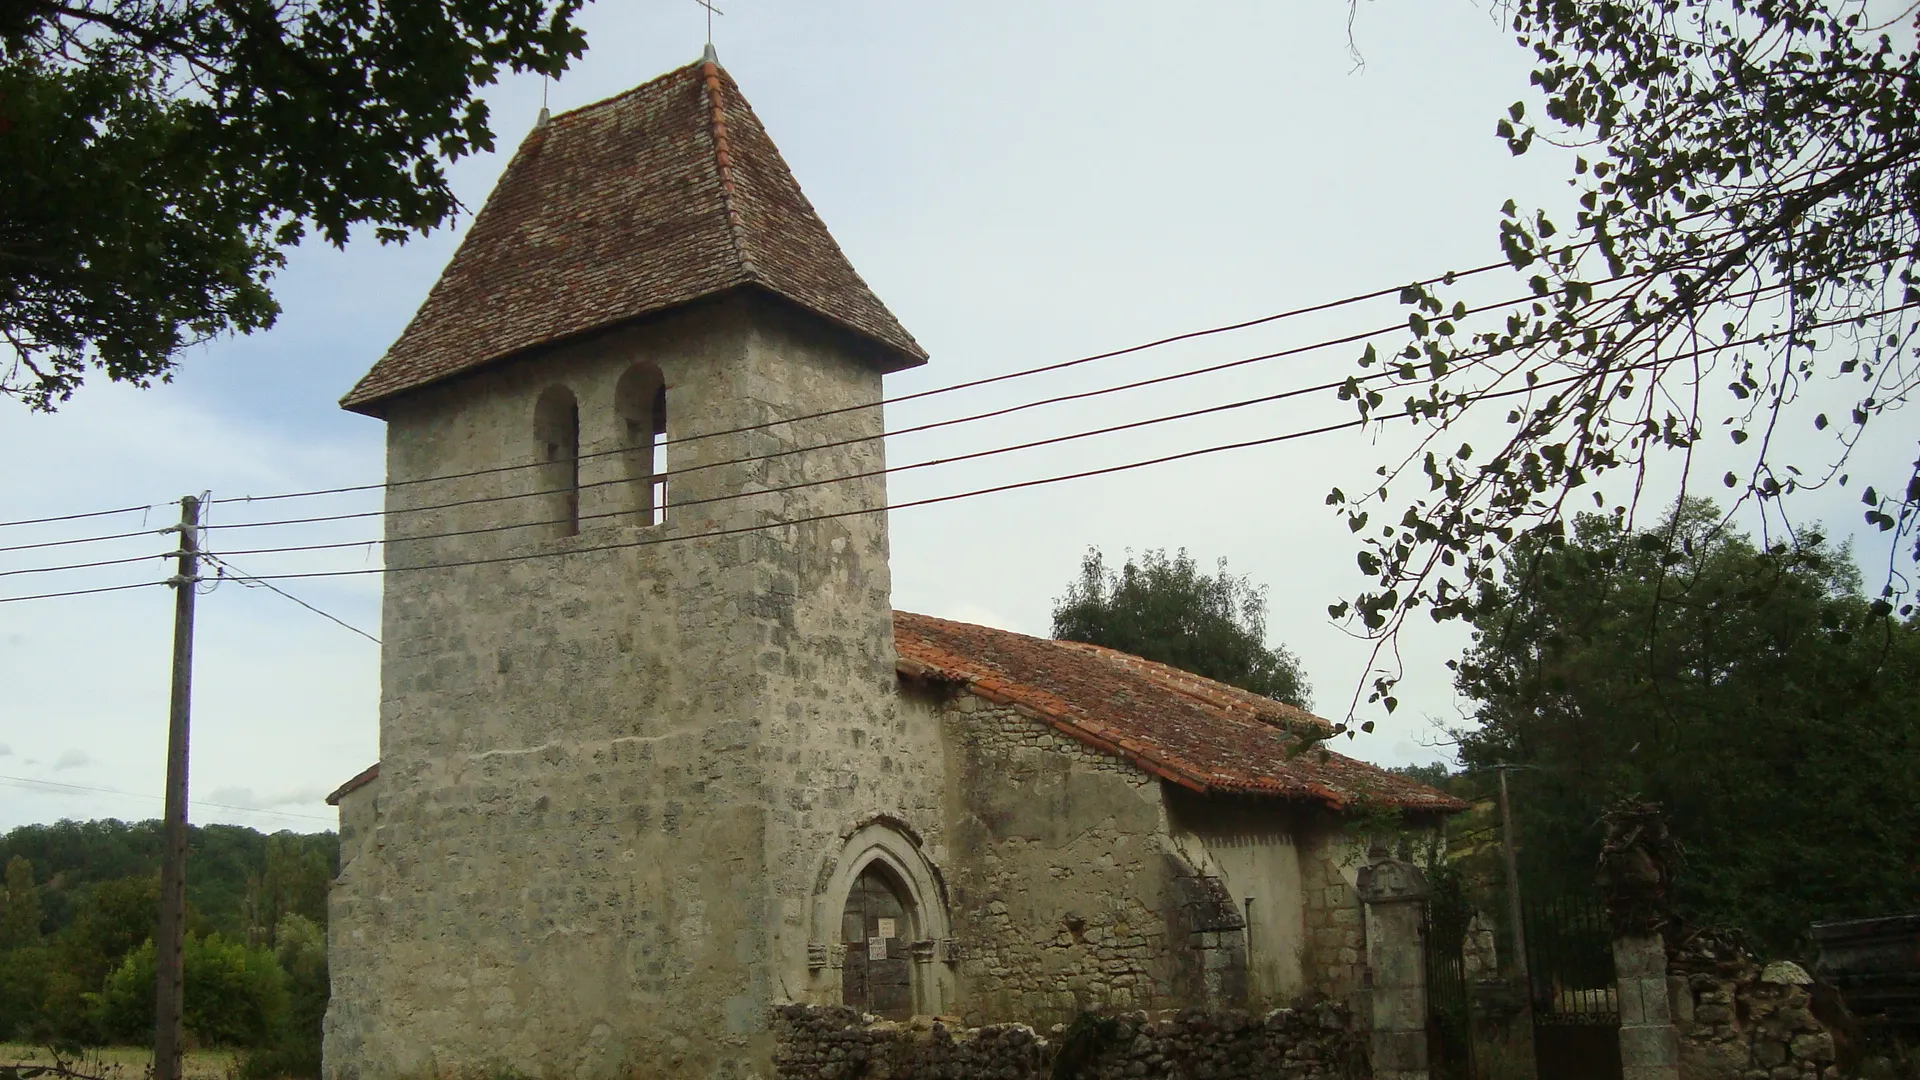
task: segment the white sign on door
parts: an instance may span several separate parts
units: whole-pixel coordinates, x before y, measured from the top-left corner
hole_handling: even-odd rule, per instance
[[[887,959],[887,938],[882,936],[868,938],[868,961],[883,961]]]
[[[893,938],[897,936],[895,918],[877,918],[877,936],[881,938]]]

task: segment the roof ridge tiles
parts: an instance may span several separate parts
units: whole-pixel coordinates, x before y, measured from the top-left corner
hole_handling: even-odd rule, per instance
[[[748,280],[758,280],[760,276],[749,251],[739,207],[726,119],[725,100],[718,62],[710,57],[701,62],[702,84],[710,105],[710,133],[714,149],[713,161],[720,187],[722,203],[731,240],[742,271]]]

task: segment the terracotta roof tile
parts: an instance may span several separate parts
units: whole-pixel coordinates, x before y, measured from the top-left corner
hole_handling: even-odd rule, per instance
[[[1466,804],[1426,785],[1321,747],[1301,749],[1301,734],[1330,732],[1332,724],[1303,710],[1151,661],[1094,645],[1036,638],[987,627],[895,611],[895,642],[903,674],[960,684],[991,701],[1015,706],[1089,746],[1122,756],[1143,770],[1195,790],[1313,800],[1338,808],[1366,798],[1403,809],[1457,811]]]
[[[345,796],[372,782],[379,777],[380,766],[379,761],[375,763],[344,783],[324,799],[327,805],[337,806]]]
[[[1121,757],[1147,773],[1194,790],[1315,801],[1338,809],[1368,798],[1402,809],[1451,812],[1465,809],[1467,804],[1421,783],[1318,746],[1302,750],[1299,734],[1331,731],[1330,723],[1303,710],[1142,658],[1092,645],[1035,638],[987,627],[896,611],[894,621],[899,670],[907,676],[958,685],[989,701],[1014,708],[1099,751]],[[378,762],[327,797],[330,804],[378,777]]]
[[[386,354],[341,402],[345,408],[374,413],[382,400],[522,351],[745,287],[774,293],[878,345],[878,366],[891,371],[923,363],[927,355],[860,278],[808,202],[774,144],[729,75],[710,59],[679,69],[611,99],[554,117],[523,141],[422,307]]]

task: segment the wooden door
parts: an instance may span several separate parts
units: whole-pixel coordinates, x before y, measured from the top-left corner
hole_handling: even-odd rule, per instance
[[[891,1019],[908,1019],[913,1013],[912,968],[907,949],[910,938],[908,911],[889,873],[881,865],[871,864],[856,880],[843,911],[843,942],[846,950],[843,971],[843,1003]]]

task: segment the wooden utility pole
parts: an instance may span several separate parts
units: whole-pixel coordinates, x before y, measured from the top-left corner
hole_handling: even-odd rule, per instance
[[[1519,986],[1530,999],[1532,990],[1529,977],[1525,938],[1523,909],[1517,869],[1516,845],[1508,789],[1508,773],[1518,766],[1503,764],[1495,767],[1499,775],[1500,803],[1505,868],[1509,904],[1514,968]]]
[[[176,617],[174,636],[158,936],[156,940],[157,981],[153,1080],[182,1080],[185,905],[185,863],[187,850],[189,729],[195,600],[199,563],[198,536],[200,502],[196,497],[182,497],[177,574],[168,582],[176,589]]]

